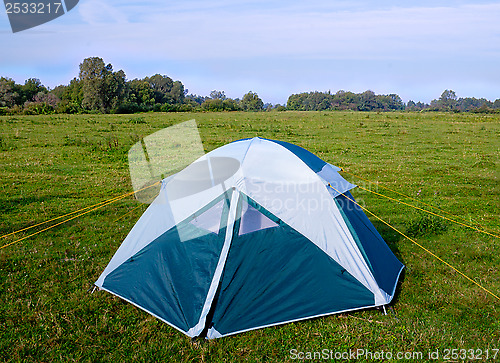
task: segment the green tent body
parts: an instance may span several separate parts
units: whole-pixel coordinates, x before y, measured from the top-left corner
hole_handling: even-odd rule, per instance
[[[389,304],[393,298],[399,276],[404,266],[395,256],[349,192],[354,186],[338,175],[339,168],[325,162],[298,146],[278,141],[255,138],[233,142],[209,153],[183,171],[163,181],[160,193],[133,228],[97,281],[96,286],[128,301],[191,337],[202,336],[217,338],[254,329],[326,315]]]

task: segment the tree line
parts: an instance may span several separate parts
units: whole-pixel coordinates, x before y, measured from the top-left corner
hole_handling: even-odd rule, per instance
[[[175,81],[165,75],[157,74],[140,79],[127,80],[124,70],[114,71],[112,64],[106,64],[100,57],[91,57],[83,60],[79,67],[79,76],[72,79],[68,85],[60,85],[50,90],[42,84],[39,79],[31,78],[25,81],[24,85],[16,84],[11,78],[0,77],[0,114],[13,114],[88,113],[131,113],[152,111],[165,112],[206,110],[207,111],[261,111],[266,106],[256,93],[250,91],[240,99],[231,99],[226,97],[224,91],[213,91],[208,97],[189,95],[181,81]]]
[[[410,100],[405,104],[397,94],[379,95],[370,90],[360,93],[355,93],[341,90],[335,93],[315,91],[289,95],[286,105],[265,104],[257,94],[251,91],[247,93],[240,99],[227,98],[224,91],[213,90],[209,96],[189,95],[181,81],[175,81],[165,75],[157,74],[140,79],[127,80],[124,70],[114,71],[112,64],[106,64],[100,57],[91,57],[83,60],[79,67],[79,75],[70,81],[69,85],[60,85],[52,89],[45,87],[38,78],[30,78],[22,85],[7,77],[0,77],[0,114],[100,113],[131,113],[153,111],[169,112],[188,111],[251,111],[276,110],[281,111],[290,110],[311,111],[334,110],[377,111],[409,110],[414,111],[495,112],[500,112],[500,98],[493,102],[482,98],[458,98],[453,90],[445,90],[439,99],[434,100],[429,104]]]
[[[410,100],[405,104],[397,94],[382,95],[378,95],[369,90],[358,94],[351,92],[341,90],[333,94],[330,92],[314,92],[295,94],[291,95],[288,99],[286,108],[290,110],[314,111],[329,110],[377,111],[394,111],[398,110],[417,111],[441,111],[464,112],[500,112],[500,99],[497,99],[493,102],[483,98],[458,98],[456,94],[453,90],[445,90],[438,99],[432,100],[430,104]]]
[[[287,103],[287,109],[308,111],[313,110],[319,111],[324,110],[334,110],[381,111],[404,110],[405,105],[401,98],[397,94],[381,95],[377,95],[372,91],[368,90],[362,93],[357,94],[352,92],[340,90],[334,94],[327,92],[314,92],[294,94],[289,97]]]

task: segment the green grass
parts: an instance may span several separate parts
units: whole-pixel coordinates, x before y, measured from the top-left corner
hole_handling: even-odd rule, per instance
[[[449,349],[500,349],[500,302],[377,220],[370,218],[406,268],[390,313],[386,315],[375,309],[332,316],[253,331],[209,342],[194,342],[174,329],[127,303],[104,292],[88,293],[90,288],[145,208],[130,197],[0,250],[0,361],[54,361],[165,361],[178,362],[291,361],[290,349],[313,352],[325,349],[341,352],[352,350],[423,352],[425,358],[430,351]],[[141,137],[182,121],[196,118],[206,152],[240,138],[259,136],[292,142],[309,150],[323,159],[348,171],[445,210],[499,234],[500,184],[500,115],[423,113],[295,112],[272,113],[223,113],[114,115],[36,116],[0,117],[0,235],[70,212],[131,191],[127,160],[128,149]],[[417,241],[495,293],[500,296],[500,240],[451,223],[424,217],[420,212],[356,188],[353,193],[358,202],[402,231],[412,229]],[[370,183],[345,174],[347,180],[383,194],[399,196]],[[0,241],[4,245],[30,233],[22,232]]]

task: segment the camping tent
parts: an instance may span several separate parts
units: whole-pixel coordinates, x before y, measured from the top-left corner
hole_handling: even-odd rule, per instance
[[[339,169],[298,146],[279,141],[254,138],[233,142],[210,152],[180,172],[163,180],[159,194],[132,229],[95,284],[100,288],[118,296],[153,315],[191,337],[201,336],[216,338],[263,327],[341,312],[386,305],[392,300],[403,265],[394,255],[348,191],[355,187],[339,175]]]

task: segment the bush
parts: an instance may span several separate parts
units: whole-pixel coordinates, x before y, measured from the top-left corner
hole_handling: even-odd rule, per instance
[[[444,220],[439,217],[431,215],[426,214],[424,215],[420,215],[418,218],[414,219],[407,223],[406,234],[411,237],[419,237],[429,235],[434,235],[444,233],[448,228],[448,224]]]
[[[237,101],[232,99],[225,99],[223,100],[219,98],[217,99],[208,99],[204,101],[201,105],[202,109],[205,111],[215,112],[226,111],[235,111],[239,110],[239,106]]]
[[[224,109],[223,100],[219,99],[208,99],[201,104],[201,107],[206,111],[214,112],[223,111]]]
[[[240,108],[237,101],[232,99],[225,99],[223,102],[223,107],[225,111],[238,111]]]
[[[70,102],[66,100],[64,100],[59,103],[55,109],[56,113],[73,114],[77,114],[81,112],[82,111],[80,105],[74,102]]]
[[[22,114],[23,110],[22,106],[18,105],[15,105],[10,108],[7,109],[7,115],[17,115]]]
[[[45,115],[54,113],[54,107],[46,103],[36,102],[26,102],[23,109],[22,113],[25,115]]]
[[[143,107],[139,106],[136,102],[125,102],[120,104],[117,108],[112,111],[112,113],[117,114],[131,114],[144,111]]]
[[[158,110],[158,111],[165,112],[175,112],[176,110],[176,105],[171,105],[173,104],[164,103],[166,104],[162,104]],[[154,111],[157,112],[156,106],[159,104],[155,105]]]
[[[177,105],[177,111],[180,112],[190,112],[194,110],[194,108],[192,104],[180,104],[182,105]]]

